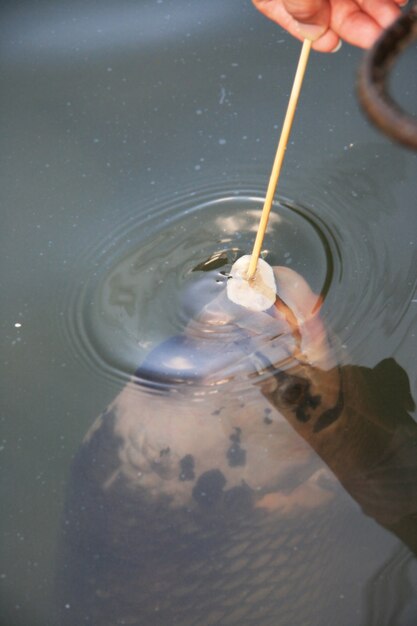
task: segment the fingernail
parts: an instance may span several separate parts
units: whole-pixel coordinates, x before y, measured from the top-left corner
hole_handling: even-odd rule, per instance
[[[399,3],[398,4],[399,7],[405,7],[408,3],[409,0],[404,0],[403,2]]]
[[[302,37],[305,38],[312,40],[310,41],[315,41],[325,33],[327,29],[327,26],[323,26],[311,24],[306,24],[298,22],[297,25],[297,29]]]
[[[343,40],[339,39],[338,43],[332,51],[331,49],[331,53],[335,53],[339,51],[341,49],[342,45],[342,41]]]

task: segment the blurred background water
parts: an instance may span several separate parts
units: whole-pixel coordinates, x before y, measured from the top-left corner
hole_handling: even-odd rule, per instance
[[[1,442],[2,496],[1,623],[16,626],[53,624],[54,568],[59,521],[71,458],[93,419],[113,397],[148,349],[173,332],[168,319],[155,323],[152,307],[155,295],[148,275],[157,267],[165,301],[176,304],[169,277],[175,282],[176,268],[204,261],[214,251],[238,249],[249,252],[301,45],[256,12],[249,1],[142,0],[53,2],[3,2],[0,25],[2,92],[1,245],[2,339],[1,364]],[[350,362],[371,366],[392,355],[408,373],[414,398],[417,390],[416,338],[417,326],[417,232],[416,205],[417,155],[394,145],[368,125],[358,107],[353,87],[361,52],[346,45],[335,55],[312,54],[287,153],[271,228],[265,244],[273,262],[289,265],[305,276],[316,290],[327,289],[323,315],[326,325],[337,335]],[[395,71],[393,87],[401,102],[412,109],[417,98],[415,55],[408,53]],[[396,544],[389,534],[366,520],[357,527],[371,529],[379,559],[369,560],[375,577]],[[408,603],[394,624],[411,624]],[[359,598],[369,581],[369,567],[356,591]],[[385,596],[377,582],[370,593]],[[136,303],[141,301],[142,315],[138,322]],[[125,269],[134,263],[137,271],[133,276]]]

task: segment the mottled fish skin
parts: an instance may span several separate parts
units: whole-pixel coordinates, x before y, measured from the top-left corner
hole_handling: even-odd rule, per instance
[[[65,550],[62,556],[60,605],[64,607],[59,622],[66,625],[99,624],[103,626],[126,624],[145,626],[229,624],[254,626],[308,624],[321,626],[323,618],[331,619],[333,603],[342,586],[333,575],[322,575],[330,570],[335,551],[334,544],[324,541],[333,526],[340,527],[349,512],[348,501],[335,503],[332,492],[320,486],[320,476],[299,476],[299,487],[289,484],[280,507],[257,507],[258,492],[244,483],[229,487],[225,476],[214,461],[211,469],[198,474],[190,458],[182,457],[174,482],[189,484],[191,497],[186,504],[174,504],[168,495],[154,495],[151,488],[134,484],[129,473],[120,472],[119,448],[125,444],[117,434],[117,414],[114,409],[102,416],[99,424],[78,451],[73,467],[64,520]],[[225,457],[237,471],[244,459],[236,450],[244,448],[244,439],[232,428]],[[271,425],[264,421],[264,415],[274,416],[275,411],[258,416],[267,430]],[[230,451],[239,442],[240,448]]]
[[[336,601],[343,589],[344,570],[339,567],[338,551],[343,546],[328,540],[334,530],[348,526],[350,501],[338,488],[332,472],[347,484],[348,475],[341,472],[330,432],[356,424],[344,454],[353,474],[367,452],[356,413],[368,411],[367,401],[362,402],[348,367],[336,368],[314,303],[318,302],[302,278],[287,268],[274,268],[300,329],[297,335],[275,311],[279,339],[257,343],[258,331],[264,321],[274,329],[271,315],[259,322],[242,314],[237,323],[239,340],[235,347],[237,359],[242,359],[242,337],[262,352],[262,364],[273,369],[268,376],[256,375],[232,393],[234,381],[215,386],[215,372],[197,383],[159,392],[130,381],[89,431],[73,462],[64,515],[62,550],[58,578],[60,614],[57,621],[64,626],[129,624],[136,626],[210,626],[321,626],[334,620]],[[189,325],[189,343],[173,342],[174,348],[188,349],[200,341],[195,324]],[[222,323],[224,311],[222,302],[201,314]],[[276,368],[275,356],[281,353],[281,340],[285,345],[285,368]],[[338,619],[340,626],[352,626],[353,611]],[[227,378],[231,371],[226,362],[221,373]],[[356,455],[356,438],[363,442]],[[379,447],[372,458],[381,460]],[[359,400],[351,404],[352,390]],[[218,349],[226,350],[224,339]]]
[[[364,512],[383,526],[396,534],[417,556],[417,424],[408,413],[414,406],[407,375],[394,359],[384,359],[374,369],[349,365],[326,371],[315,368],[314,377],[309,370],[310,366],[304,365],[284,373],[277,371],[263,386],[264,394],[275,408],[279,409],[297,433],[301,435],[325,462],[350,495],[360,504]],[[316,390],[331,387],[338,378],[339,382],[335,388],[334,403],[324,402]]]

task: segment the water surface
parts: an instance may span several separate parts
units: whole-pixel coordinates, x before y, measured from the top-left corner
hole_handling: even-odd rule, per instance
[[[250,249],[300,45],[257,13],[247,1],[214,2],[201,7],[187,1],[72,3],[10,3],[2,9],[3,130],[1,279],[2,291],[2,426],[1,463],[3,480],[1,620],[9,624],[53,624],[56,541],[71,459],[93,420],[121,388],[148,350],[179,329],[188,313],[177,306],[177,290],[191,288],[200,275],[192,270],[216,252],[226,254],[227,261]],[[354,80],[361,53],[346,46],[337,55],[312,55],[264,251],[272,262],[290,266],[304,276],[316,292],[324,292],[323,320],[339,340],[341,354],[352,363],[373,366],[385,357],[394,357],[406,371],[415,397],[417,388],[416,343],[416,156],[392,144],[368,125],[355,103]],[[355,608],[358,624],[384,624],[382,616],[395,615],[389,624],[410,625],[417,610],[413,596],[400,591],[416,583],[416,567],[396,556],[397,540],[359,512],[352,501],[350,527],[343,550],[356,549],[361,558],[343,597]],[[395,77],[395,88],[408,94],[415,61],[408,55]],[[387,594],[384,580],[394,577],[397,593]],[[168,304],[155,319],[153,303],[157,300]]]

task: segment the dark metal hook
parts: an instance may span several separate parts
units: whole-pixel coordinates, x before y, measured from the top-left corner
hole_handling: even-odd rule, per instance
[[[365,55],[359,71],[358,92],[360,102],[371,121],[390,137],[410,148],[417,150],[417,118],[403,110],[393,99],[388,92],[388,82],[390,70],[405,48],[417,39],[417,0],[416,0],[407,12],[401,15],[391,26],[387,28],[369,51]]]

